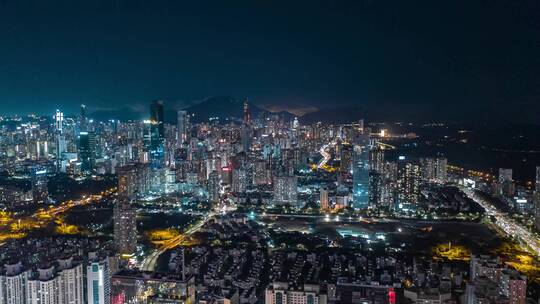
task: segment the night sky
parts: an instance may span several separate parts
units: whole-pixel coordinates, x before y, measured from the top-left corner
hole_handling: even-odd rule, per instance
[[[422,109],[424,114],[440,110],[460,112],[467,106],[503,113],[526,112],[528,122],[539,120],[540,84],[540,1],[445,1],[361,1],[180,1],[12,1],[0,0],[0,113],[50,113],[59,106],[66,112],[75,112],[80,103],[86,103],[91,111],[125,107],[146,112],[151,99],[164,99],[169,107],[180,107],[214,95],[247,96],[255,103],[273,109],[287,109],[302,112],[317,108],[342,105],[369,108],[384,106],[391,109]],[[517,122],[523,117],[513,117]]]

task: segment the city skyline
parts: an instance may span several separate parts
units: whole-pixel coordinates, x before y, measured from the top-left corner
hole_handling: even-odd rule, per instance
[[[190,2],[159,0],[72,1],[0,0],[0,245],[0,304],[540,304],[540,77],[540,1],[393,1],[389,0]]]

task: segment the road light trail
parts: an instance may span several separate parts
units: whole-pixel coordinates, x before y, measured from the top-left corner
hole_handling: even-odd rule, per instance
[[[500,211],[494,206],[486,200],[481,197],[472,189],[462,187],[462,191],[471,199],[480,205],[488,215],[495,217],[495,224],[507,234],[508,236],[517,238],[526,245],[525,248],[532,254],[536,256],[540,256],[540,241],[538,237],[524,227],[517,223],[506,214]]]
[[[158,258],[162,254],[166,251],[177,247],[184,241],[186,237],[191,235],[196,232],[210,219],[216,214],[212,212],[206,216],[199,222],[188,229],[183,233],[167,241],[162,245],[158,248],[153,250],[141,263],[141,270],[146,271],[155,271]]]

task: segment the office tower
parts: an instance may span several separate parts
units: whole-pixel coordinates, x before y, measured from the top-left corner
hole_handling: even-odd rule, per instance
[[[56,159],[56,170],[60,172],[62,157],[63,159],[63,153],[65,153],[67,149],[66,144],[65,136],[63,133],[63,128],[64,116],[63,112],[57,110],[54,117],[55,125],[55,147],[56,155],[55,153]]]
[[[369,173],[370,167],[369,163],[370,147],[368,134],[357,134],[353,148],[353,207],[356,209],[367,209],[369,205]]]
[[[248,101],[248,99],[246,98],[243,105],[243,121],[240,132],[241,132],[240,137],[242,148],[245,153],[249,152],[251,147],[252,131],[250,115]]]
[[[58,272],[60,279],[60,290],[62,291],[61,298],[61,303],[72,304],[84,304],[83,283],[83,267],[82,263],[78,262],[74,262],[73,257],[68,257],[64,258],[58,259]]]
[[[86,287],[87,295],[87,304],[110,304],[110,271],[108,257],[100,257],[95,253],[91,253],[89,253],[89,261],[87,267],[87,289]]]
[[[320,190],[320,208],[322,211],[326,211],[330,209],[329,198],[329,192],[327,188],[323,188],[321,189]]]
[[[80,132],[84,132],[88,131],[88,121],[86,111],[86,105],[82,104],[81,104],[80,108],[79,125],[79,130]]]
[[[81,162],[81,170],[86,173],[90,173],[93,172],[95,163],[95,157],[96,143],[95,134],[91,132],[79,132],[79,159]]]
[[[62,132],[63,129],[64,113],[57,109],[54,117],[55,123],[55,130],[58,132]]]
[[[164,108],[163,101],[159,100],[152,102],[150,108],[151,134],[151,144],[154,149],[159,146],[163,144],[164,136]]]
[[[34,202],[42,204],[47,202],[48,198],[48,181],[47,174],[46,170],[42,169],[34,168],[32,171],[32,195]]]
[[[131,257],[136,251],[137,240],[136,211],[130,204],[128,200],[124,198],[119,198],[114,207],[114,239],[117,250],[123,257]]]
[[[241,140],[242,150],[247,153],[249,152],[251,147],[252,131],[251,127],[248,125],[243,125],[241,128]]]
[[[419,165],[407,160],[404,156],[400,156],[398,160],[397,173],[397,200],[398,206],[409,205],[408,207],[416,205],[418,201],[420,193],[421,173]]]
[[[220,180],[219,175],[217,171],[212,171],[209,175],[207,185],[208,183],[207,188],[209,196],[209,201],[212,203],[217,203],[219,202],[220,194]]]
[[[273,189],[273,196],[274,204],[289,204],[295,206],[297,203],[297,177],[284,174],[280,174],[274,178]]]
[[[0,303],[5,304],[26,304],[28,280],[30,273],[30,271],[25,270],[21,262],[9,264],[4,265],[5,272],[0,274]]]
[[[178,141],[179,144],[181,144],[187,141],[188,141],[188,116],[186,111],[181,110],[176,114],[178,115],[177,120]]]
[[[164,131],[164,106],[162,101],[158,100],[151,103],[150,110],[150,142],[149,144],[150,162],[153,168],[159,168],[163,167],[164,163],[164,138],[165,140]]]
[[[55,272],[53,266],[43,268],[38,268],[37,272],[38,276],[28,280],[26,304],[63,304],[63,291],[61,288],[61,281],[59,276]]]
[[[244,101],[243,106],[243,123],[246,125],[250,125],[251,122],[250,115],[248,100],[247,97]]]

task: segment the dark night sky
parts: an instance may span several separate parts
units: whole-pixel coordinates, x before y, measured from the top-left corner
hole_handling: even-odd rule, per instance
[[[540,1],[445,1],[361,1],[214,1],[58,1],[0,0],[0,113],[51,112],[58,107],[73,113],[81,102],[95,110],[128,106],[146,111],[149,101],[158,98],[164,99],[168,105],[178,106],[214,95],[249,96],[253,102],[273,108],[306,108],[342,105],[357,105],[367,107],[382,105],[392,108],[456,111],[466,104],[507,114],[510,107],[540,108]]]

